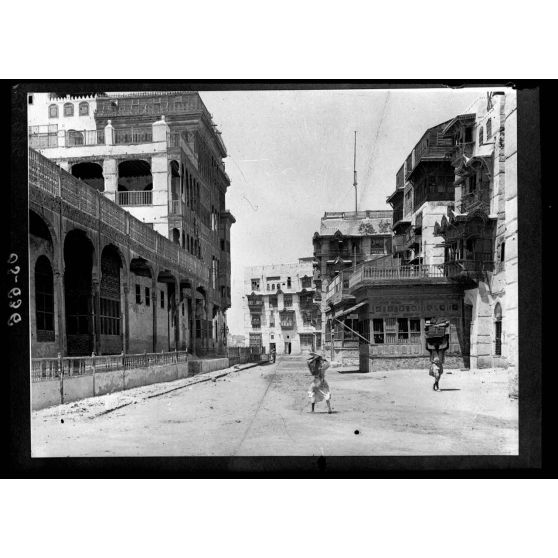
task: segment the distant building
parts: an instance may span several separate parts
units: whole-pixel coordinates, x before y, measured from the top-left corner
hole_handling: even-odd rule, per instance
[[[230,182],[222,162],[227,153],[221,135],[197,92],[140,92],[59,97],[55,94],[35,93],[30,95],[29,130],[31,194],[31,235],[32,288],[42,295],[32,299],[36,316],[32,332],[34,355],[49,356],[58,352],[71,355],[155,351],[186,348],[199,353],[224,349],[226,341],[226,311],[230,306],[230,226],[236,221],[226,207],[226,195]],[[48,312],[58,318],[45,320],[43,310],[48,299]],[[57,287],[57,273],[65,278]],[[53,163],[49,166],[37,151]],[[45,300],[44,289],[51,293]]]
[[[245,270],[243,305],[246,338],[250,346],[264,346],[267,352],[274,347],[278,354],[297,354],[321,348],[321,320],[320,309],[314,300],[316,290],[312,274],[312,257],[298,259],[297,263],[250,267]]]
[[[320,303],[324,344],[324,350],[331,351],[331,316],[344,304],[350,304],[356,299],[348,291],[348,278],[352,269],[366,261],[391,259],[392,245],[392,210],[369,210],[356,212],[326,212],[321,220],[320,231],[313,235],[314,257],[314,278],[316,286],[316,301]],[[358,358],[358,338],[348,329],[334,322],[333,333],[335,354]],[[349,326],[356,330],[357,322],[355,315],[346,319]]]

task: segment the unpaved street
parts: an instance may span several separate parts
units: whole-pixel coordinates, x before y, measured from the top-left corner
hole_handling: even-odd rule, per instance
[[[315,413],[311,414],[306,392],[311,380],[303,357],[279,357],[276,364],[235,371],[214,380],[191,385],[151,398],[140,397],[142,392],[110,395],[32,413],[32,453],[34,457],[62,456],[177,456],[334,455],[516,455],[518,448],[518,404],[507,397],[507,376],[505,371],[452,371],[442,376],[440,392],[431,391],[432,382],[426,371],[407,370],[361,374],[329,369],[326,376],[331,388],[334,413],[328,414],[324,403],[317,404]],[[127,398],[128,406],[103,414],[92,411],[106,406],[111,397]]]

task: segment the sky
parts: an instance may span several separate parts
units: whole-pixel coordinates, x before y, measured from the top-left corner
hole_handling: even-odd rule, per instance
[[[313,255],[312,236],[320,227],[320,220],[325,211],[354,211],[353,164],[354,132],[357,131],[356,165],[358,176],[358,210],[391,209],[385,200],[394,190],[396,172],[427,129],[469,110],[479,97],[486,98],[487,88],[468,88],[459,90],[441,89],[398,90],[232,91],[199,93],[222,133],[228,154],[224,164],[231,181],[226,203],[236,220],[231,229],[231,285],[232,305],[226,314],[231,334],[243,334],[242,305],[244,268],[249,266],[296,262],[298,258]]]

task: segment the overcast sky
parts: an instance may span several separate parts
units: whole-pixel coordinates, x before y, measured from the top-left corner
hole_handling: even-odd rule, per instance
[[[243,334],[242,304],[244,268],[248,266],[295,262],[299,257],[312,256],[312,234],[320,228],[320,220],[325,211],[354,211],[353,166],[354,131],[357,130],[357,160],[359,209],[390,209],[385,200],[395,188],[395,174],[426,129],[467,111],[478,97],[486,97],[487,89],[469,88],[461,90],[432,89],[424,90],[276,91],[202,92],[201,96],[222,133],[229,154],[224,164],[232,182],[227,195],[227,205],[237,221],[231,228],[232,290],[232,307],[227,313],[231,334]]]

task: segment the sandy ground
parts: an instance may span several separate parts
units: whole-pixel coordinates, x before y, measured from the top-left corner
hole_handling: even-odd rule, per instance
[[[441,392],[434,392],[427,371],[404,370],[363,374],[333,369],[328,370],[327,379],[331,387],[333,413],[328,415],[325,403],[316,404],[316,412],[312,414],[306,393],[312,379],[302,357],[279,357],[276,364],[247,368],[243,370],[233,369],[85,400],[32,413],[32,453],[33,457],[88,456],[147,456],[362,455],[518,455],[518,403],[507,396],[507,374],[504,370],[459,371],[444,374],[440,382]]]

